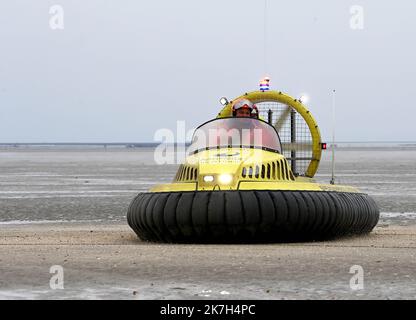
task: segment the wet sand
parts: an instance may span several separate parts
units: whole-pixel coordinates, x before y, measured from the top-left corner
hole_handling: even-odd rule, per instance
[[[125,224],[50,223],[30,225],[3,225],[0,237],[0,298],[5,299],[165,299],[372,299],[416,299],[416,226],[380,225],[368,236],[345,238],[327,242],[255,245],[187,245],[146,243],[139,240]],[[64,269],[64,289],[51,290],[49,286],[51,265],[61,265]],[[351,290],[349,268],[354,265],[361,265],[364,271],[364,288],[360,290]]]
[[[382,212],[380,223],[370,235],[325,242],[286,244],[248,245],[172,245],[141,242],[127,226],[126,215],[128,204],[138,192],[146,190],[153,184],[170,181],[177,169],[177,165],[157,166],[153,160],[153,151],[148,149],[58,150],[6,149],[0,151],[0,299],[213,299],[416,299],[416,148],[400,148],[348,149],[337,151],[337,182],[355,186],[374,197]],[[64,269],[64,290],[52,290],[49,285],[51,265],[61,265]],[[354,265],[361,265],[364,271],[364,290],[350,289],[350,268]],[[323,182],[329,182],[330,152],[325,152],[316,180]]]
[[[157,165],[154,161],[153,149],[71,149],[27,149],[23,148],[0,149],[0,221],[27,220],[92,220],[124,222],[129,203],[138,192],[147,190],[154,184],[171,182],[176,173],[178,165]],[[354,186],[374,197],[382,212],[416,212],[416,148],[399,148],[391,148],[362,150],[348,149],[338,150],[336,154],[336,183]],[[330,152],[324,152],[316,179],[320,182],[328,183],[330,179]]]

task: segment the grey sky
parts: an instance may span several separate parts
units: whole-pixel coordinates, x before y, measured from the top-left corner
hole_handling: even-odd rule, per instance
[[[2,0],[0,6],[0,142],[91,142],[152,141],[154,133],[158,128],[176,128],[176,120],[186,120],[188,129],[215,116],[219,110],[218,98],[225,95],[230,98],[258,88],[258,80],[264,75],[263,58],[263,0],[203,1],[179,0],[173,1],[35,0]],[[295,96],[306,91],[310,97],[309,107],[320,125],[323,137],[328,140],[331,134],[331,88],[337,88],[337,139],[344,141],[379,140],[416,140],[415,107],[416,1],[345,0],[285,1],[268,0],[268,74],[273,88]],[[49,26],[49,7],[58,3],[64,8],[65,30],[51,30]],[[361,5],[364,9],[364,30],[350,29],[351,5]]]

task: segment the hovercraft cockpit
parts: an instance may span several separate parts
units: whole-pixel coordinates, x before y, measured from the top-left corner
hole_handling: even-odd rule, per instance
[[[227,118],[217,118],[204,123],[195,130],[189,150],[190,155],[207,150],[226,148],[257,149],[261,149],[266,151],[282,153],[282,146],[279,136],[275,128],[266,122],[257,119],[241,117],[231,117]]]

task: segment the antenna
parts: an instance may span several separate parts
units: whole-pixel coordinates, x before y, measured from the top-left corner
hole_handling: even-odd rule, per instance
[[[263,34],[264,39],[263,37],[264,42],[263,45],[264,45],[263,50],[264,50],[263,55],[264,71],[264,75],[267,75],[267,0],[264,0],[264,11],[263,24],[264,22],[263,29],[264,27]]]
[[[332,160],[331,177],[330,184],[334,185],[335,183],[335,97],[336,91],[337,90],[333,89],[332,94]]]

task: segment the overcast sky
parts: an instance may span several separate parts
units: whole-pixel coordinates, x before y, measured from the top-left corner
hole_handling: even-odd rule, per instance
[[[216,116],[220,107],[218,101],[221,96],[233,97],[258,88],[258,81],[264,74],[264,41],[263,32],[264,0],[212,0],[208,1],[182,0],[169,1],[107,0],[1,0],[0,5],[0,142],[130,142],[153,141],[154,132],[160,128],[176,128],[176,120],[186,120],[188,129]],[[271,79],[272,88],[296,96],[306,91],[310,97],[309,106],[326,140],[331,136],[331,89],[336,88],[337,141],[416,140],[416,62],[416,2],[411,0],[388,1],[372,0],[343,0],[285,1],[267,0],[267,72]],[[49,9],[54,5],[61,5],[64,11],[64,29],[51,29]],[[350,8],[355,5],[363,6],[363,29],[352,29]]]

